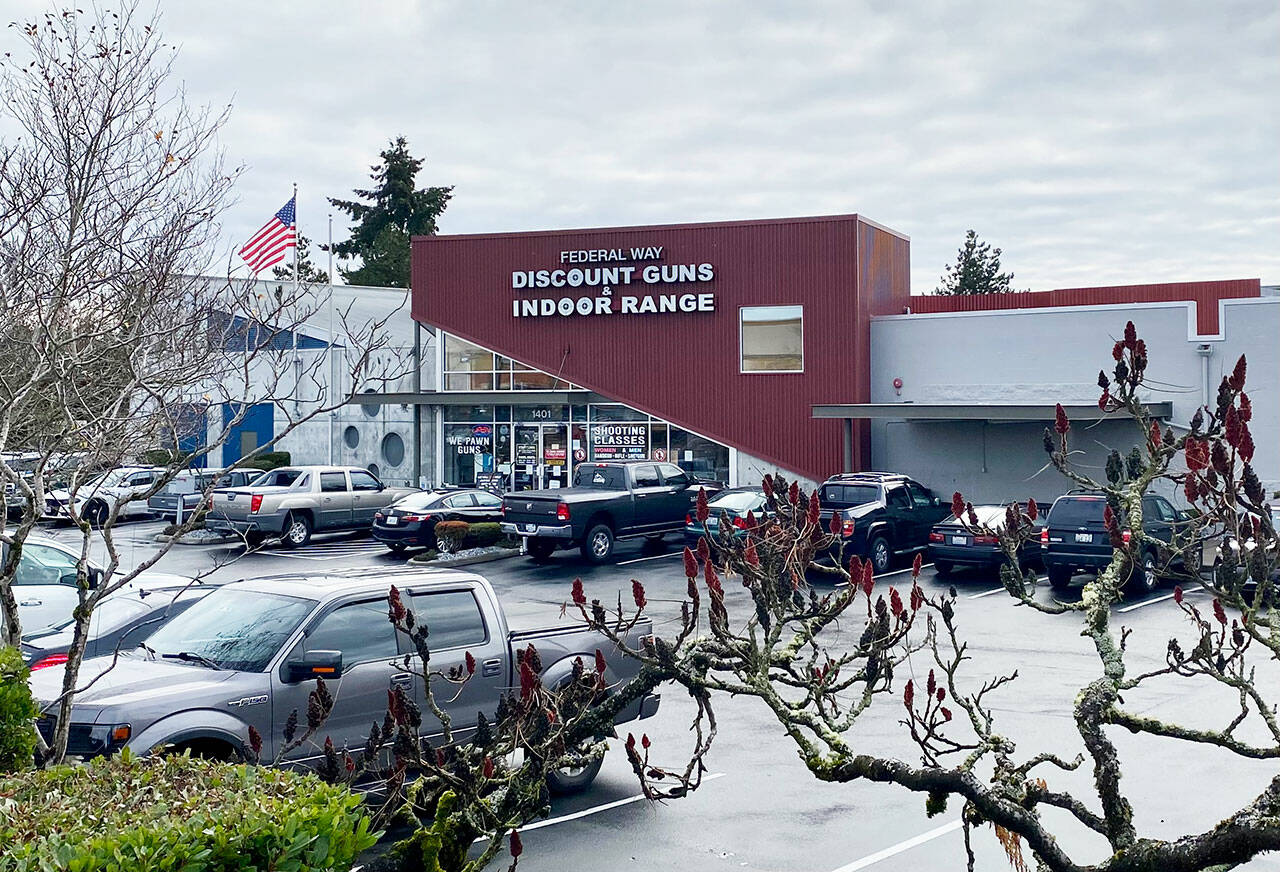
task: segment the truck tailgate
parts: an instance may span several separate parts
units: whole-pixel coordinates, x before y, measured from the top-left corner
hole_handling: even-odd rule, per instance
[[[561,523],[557,517],[558,499],[543,497],[523,497],[516,495],[504,499],[504,507],[503,518],[506,522],[516,524],[554,524]]]
[[[209,512],[213,517],[235,520],[244,520],[251,516],[252,495],[259,494],[266,496],[285,493],[291,489],[286,486],[277,487],[221,489],[215,490],[212,495]]]

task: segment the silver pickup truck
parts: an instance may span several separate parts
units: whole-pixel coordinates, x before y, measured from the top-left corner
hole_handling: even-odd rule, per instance
[[[394,631],[388,620],[387,593],[393,584],[401,590],[405,604],[430,628],[432,670],[463,666],[469,652],[479,665],[474,675],[458,692],[449,684],[435,698],[458,726],[475,725],[479,711],[492,721],[501,695],[517,685],[515,651],[532,643],[543,659],[543,682],[552,687],[571,674],[576,657],[590,663],[598,648],[606,653],[608,684],[624,682],[638,674],[639,662],[621,655],[599,632],[573,627],[512,632],[494,590],[483,577],[469,572],[401,567],[382,570],[359,569],[320,575],[286,575],[234,582],[215,590],[156,630],[143,646],[122,654],[113,669],[111,656],[89,659],[82,665],[81,685],[101,676],[75,699],[68,752],[89,758],[126,748],[141,755],[165,745],[227,760],[243,757],[250,724],[263,736],[262,759],[275,759],[286,719],[294,709],[305,713],[315,674],[322,670],[336,701],[329,719],[315,738],[285,759],[286,765],[305,765],[320,759],[326,735],[340,748],[362,749],[371,725],[383,717],[389,688],[399,685],[427,712],[425,690],[415,672],[403,669],[405,654],[417,658],[405,636]],[[62,666],[32,673],[32,691],[42,709],[61,692]],[[562,792],[585,788],[599,771],[599,759],[592,766],[556,774],[550,786]],[[650,717],[659,708],[657,694],[637,699],[615,719],[621,722]],[[650,621],[642,621],[633,629],[627,644],[638,647],[640,636],[653,632]],[[38,726],[51,737],[54,719],[43,715]]]
[[[215,489],[205,525],[210,529],[243,535],[251,547],[270,537],[279,537],[286,547],[297,547],[307,543],[314,532],[371,528],[376,512],[419,489],[387,486],[366,470],[354,467],[290,466],[269,471],[246,486]]]

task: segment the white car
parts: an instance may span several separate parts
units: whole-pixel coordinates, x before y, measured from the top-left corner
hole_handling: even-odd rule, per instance
[[[77,566],[80,554],[78,547],[70,546],[45,537],[31,536],[25,541],[14,582],[14,589],[25,634],[64,622],[70,617],[79,600],[77,585]],[[143,572],[122,589],[133,590],[152,587],[170,587],[191,581],[191,579],[167,573]],[[102,567],[90,560],[88,569],[89,585],[95,587],[101,583],[105,573]],[[7,559],[7,545],[0,545],[0,560]]]
[[[165,469],[157,467],[117,467],[79,484],[74,494],[74,507],[77,515],[83,517],[96,526],[102,525],[108,518],[112,510],[118,506],[118,518],[150,516],[152,512],[145,496],[157,480],[163,476]],[[72,491],[60,489],[51,491],[47,495],[44,517],[51,519],[68,519],[73,497]]]

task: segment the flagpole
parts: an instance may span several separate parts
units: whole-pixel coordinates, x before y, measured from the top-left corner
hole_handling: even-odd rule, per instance
[[[293,393],[295,413],[299,410],[300,373],[301,363],[298,353],[297,332],[302,327],[298,319],[298,306],[300,299],[299,253],[301,239],[297,205],[297,191],[298,185],[294,181],[293,186],[294,221],[295,236],[294,252],[294,280],[295,292],[293,301],[295,322],[291,331],[295,385]]]
[[[328,360],[329,366],[328,383],[330,387],[330,398],[338,395],[338,390],[332,388],[336,378],[334,359],[334,348],[335,344],[334,329],[334,289],[333,244],[332,236],[333,224],[333,217],[331,211],[328,216],[328,266],[329,296],[328,305],[329,315]],[[330,410],[329,464],[334,464],[334,454],[335,426],[337,422],[337,408]]]

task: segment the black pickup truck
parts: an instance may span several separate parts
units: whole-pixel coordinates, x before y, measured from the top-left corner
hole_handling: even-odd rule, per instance
[[[823,525],[829,524],[833,511],[841,516],[841,562],[843,566],[853,554],[872,562],[876,575],[888,571],[895,555],[906,555],[927,549],[932,528],[950,514],[949,505],[926,488],[904,475],[888,473],[867,472],[835,475],[826,481],[819,492]]]
[[[504,532],[525,538],[528,552],[535,561],[546,561],[556,549],[578,546],[585,559],[599,563],[610,559],[617,539],[644,537],[659,540],[667,533],[681,533],[701,486],[674,464],[648,461],[583,462],[576,467],[571,488],[515,492],[504,495],[502,508]]]

